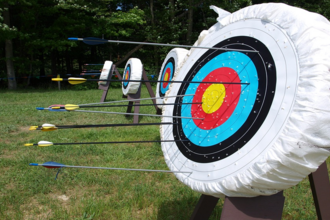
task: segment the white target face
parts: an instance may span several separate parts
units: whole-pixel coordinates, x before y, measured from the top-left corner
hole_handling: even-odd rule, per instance
[[[180,48],[173,48],[167,55],[162,65],[161,69],[159,73],[158,81],[156,91],[156,100],[157,104],[163,104],[163,99],[159,97],[164,97],[170,86],[172,78],[173,78],[175,74],[181,66],[188,52],[188,50]],[[164,107],[161,105],[159,105],[159,109],[160,108]]]
[[[123,80],[124,80],[122,84],[122,90],[124,95],[131,94],[136,94],[141,84],[141,82],[128,81],[131,80],[141,80],[143,71],[143,66],[141,60],[136,58],[131,58],[127,61],[123,75]]]
[[[108,80],[108,77],[111,72],[112,67],[113,63],[112,61],[105,61],[104,65],[101,72],[100,77],[99,79],[102,80]],[[105,85],[109,82],[107,81],[99,81],[98,84],[101,85]]]
[[[161,143],[166,162],[171,170],[180,171],[190,171],[191,174],[176,174],[178,179],[196,191],[220,197],[224,194],[229,195],[250,196],[272,194],[278,191],[276,187],[271,187],[266,184],[260,188],[263,177],[258,170],[254,174],[250,172],[259,162],[269,166],[264,160],[266,154],[273,150],[273,145],[285,127],[293,107],[296,93],[299,74],[299,63],[295,47],[290,38],[280,27],[275,24],[258,19],[249,19],[235,22],[211,33],[205,37],[200,46],[229,48],[235,51],[203,50],[194,50],[182,67],[175,80],[190,81],[202,81],[203,83],[193,84],[171,85],[168,96],[194,94],[183,98],[168,98],[164,103],[189,103],[200,102],[204,104],[192,105],[170,105],[166,107],[162,114],[196,118],[197,119],[175,119],[163,118],[163,122],[173,122],[173,125],[165,125],[161,127],[162,140],[177,140],[172,143]],[[239,186],[247,178],[255,174],[251,181],[256,185]],[[224,82],[223,84],[207,83],[208,82]],[[236,84],[225,84],[227,82]]]

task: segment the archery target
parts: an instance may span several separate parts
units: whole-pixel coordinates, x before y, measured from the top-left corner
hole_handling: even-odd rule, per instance
[[[108,77],[111,71],[113,63],[112,61],[105,61],[104,65],[103,66],[102,71],[100,75],[100,80],[108,80]],[[101,85],[105,85],[109,82],[107,81],[99,81],[98,84]]]
[[[178,179],[196,191],[217,197],[230,196],[238,196],[249,197],[261,195],[271,195],[296,184],[313,171],[329,156],[329,151],[315,146],[316,141],[330,148],[330,141],[326,134],[330,126],[322,121],[330,121],[329,116],[316,112],[307,113],[298,103],[310,100],[309,109],[315,104],[321,108],[317,110],[325,109],[325,104],[311,99],[320,91],[315,84],[320,84],[326,94],[319,94],[324,103],[330,104],[329,88],[315,76],[329,74],[329,59],[322,64],[317,60],[305,66],[301,63],[305,56],[312,57],[319,54],[325,55],[329,50],[316,54],[309,54],[317,46],[306,37],[309,26],[304,19],[301,23],[307,26],[298,30],[296,22],[308,16],[309,12],[282,4],[264,4],[256,6],[250,6],[224,18],[210,29],[199,46],[225,48],[231,50],[216,50],[194,49],[189,52],[189,56],[173,80],[182,81],[196,81],[202,83],[193,83],[171,84],[167,96],[184,95],[188,96],[165,99],[165,103],[175,103],[179,105],[168,105],[163,108],[163,115],[183,116],[189,118],[163,118],[162,122],[172,122],[173,125],[161,125],[161,139],[166,140],[176,140],[176,142],[162,142],[162,148],[166,163],[172,171],[187,171],[191,174],[175,174]],[[326,22],[324,27],[328,35],[311,34],[324,42],[330,35],[330,25]],[[309,80],[302,80],[310,71],[311,65],[319,65]],[[312,134],[303,135],[301,129],[319,136],[310,142]],[[291,25],[282,26],[281,19],[293,20]],[[271,19],[276,12],[285,13],[275,19]],[[313,120],[318,120],[323,126],[321,130]],[[202,104],[181,105],[179,103],[195,103],[202,102]],[[297,30],[301,36],[293,35]],[[304,38],[308,42],[303,42],[300,38]],[[308,96],[306,90],[312,92]],[[316,128],[311,128],[312,123]],[[329,84],[329,79],[325,77]],[[323,142],[318,139],[323,138]]]
[[[143,66],[141,61],[137,58],[131,58],[127,61],[123,75],[122,90],[124,95],[131,94],[136,94],[141,84],[141,82],[133,82],[128,80],[141,80],[143,71]]]
[[[170,81],[171,81],[175,73],[181,66],[188,52],[188,50],[180,48],[173,48],[167,55],[162,65],[161,69],[159,73],[158,81],[168,81],[166,82],[159,82],[157,83],[156,94],[156,103],[159,104],[163,104],[163,99],[159,98],[160,97],[164,97],[166,92],[168,91],[170,85]],[[159,105],[159,109],[160,108],[164,107],[161,105]]]

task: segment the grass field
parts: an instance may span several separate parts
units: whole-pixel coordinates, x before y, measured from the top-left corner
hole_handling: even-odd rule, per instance
[[[51,132],[29,131],[29,126],[50,123],[59,125],[78,124],[125,123],[132,123],[133,117],[126,118],[122,115],[64,112],[37,111],[34,107],[46,107],[52,104],[79,104],[100,102],[102,90],[75,91],[71,90],[21,90],[19,91],[0,91],[0,219],[189,219],[200,195],[177,180],[173,174],[137,172],[64,168],[60,173],[57,180],[54,180],[57,169],[46,169],[42,167],[30,167],[29,163],[42,163],[48,161],[53,161],[70,165],[155,169],[167,169],[159,143],[99,145],[76,145],[41,147],[24,147],[24,143],[36,143],[41,140],[45,140],[53,142],[78,142],[140,140],[160,140],[159,126],[122,127],[108,128],[74,129],[65,129]],[[308,179],[308,177],[298,185],[284,192],[286,198],[283,219],[317,219]],[[121,89],[109,89],[107,101],[120,100],[122,95]],[[210,219],[220,219],[223,200],[220,200]],[[160,118],[141,116],[139,122],[160,122]],[[140,107],[140,113],[155,114],[155,108],[149,107]],[[125,107],[102,109],[102,111],[126,111]],[[144,86],[142,92],[142,97],[149,97]],[[150,100],[141,103],[152,103]]]

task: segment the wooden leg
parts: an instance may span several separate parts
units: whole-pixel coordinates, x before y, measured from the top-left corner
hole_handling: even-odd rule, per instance
[[[314,201],[317,214],[319,220],[325,220],[330,219],[330,187],[328,171],[327,166],[325,161],[317,170],[309,175],[309,179]]]
[[[134,124],[138,124],[139,122],[139,110],[140,106],[134,106],[134,113],[135,113],[133,121]],[[140,101],[136,101],[135,104],[138,105],[140,104]]]
[[[282,191],[274,195],[268,196],[260,196],[251,198],[235,197],[226,197],[225,200],[220,220],[244,219],[245,220],[270,219],[281,219],[283,210],[285,197],[283,195],[283,191]]]
[[[215,197],[207,195],[201,195],[201,196],[198,202],[190,219],[191,220],[204,220],[208,219],[211,215],[219,199]]]

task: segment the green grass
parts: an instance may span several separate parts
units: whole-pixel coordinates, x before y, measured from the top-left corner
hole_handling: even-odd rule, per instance
[[[189,219],[198,200],[200,195],[177,180],[173,174],[83,169],[62,169],[57,180],[54,180],[57,170],[28,166],[30,162],[42,163],[48,161],[54,161],[70,165],[155,169],[167,169],[159,143],[138,144],[84,145],[55,146],[42,148],[38,147],[24,147],[24,143],[36,143],[41,140],[56,142],[81,142],[104,141],[139,140],[160,140],[159,126],[124,127],[80,129],[65,129],[51,132],[29,131],[29,126],[47,123],[62,125],[75,124],[132,123],[133,117],[126,118],[122,115],[64,112],[35,111],[35,107],[46,107],[52,104],[78,104],[99,102],[102,94],[101,90],[76,91],[68,90],[21,90],[19,91],[0,91],[0,219]],[[295,187],[284,191],[286,196],[283,219],[316,219],[315,209],[307,178]],[[107,101],[120,100],[122,95],[121,89],[109,89]],[[211,219],[220,219],[223,200],[221,200],[212,215]],[[160,122],[160,118],[141,116],[139,122]],[[155,114],[155,108],[142,106],[139,113]],[[104,110],[126,112],[126,107],[103,109]],[[148,97],[147,89],[143,86],[142,97]],[[150,100],[141,103],[152,103]]]

